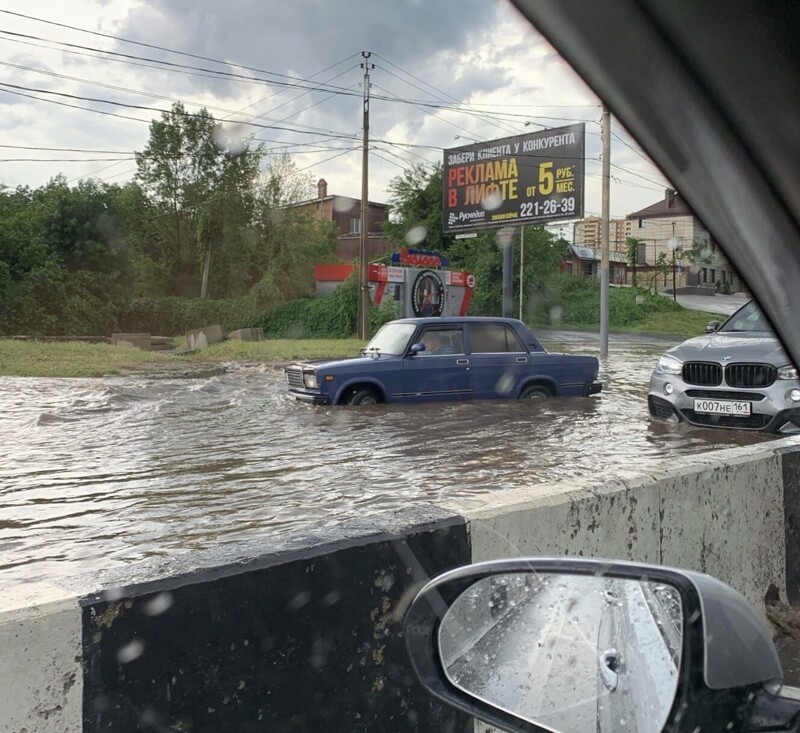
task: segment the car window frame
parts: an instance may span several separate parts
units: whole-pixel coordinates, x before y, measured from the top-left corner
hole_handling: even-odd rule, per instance
[[[413,356],[417,357],[422,356],[426,358],[441,356],[466,356],[468,352],[466,338],[465,324],[461,323],[455,323],[453,324],[427,324],[421,325],[413,337],[411,342],[408,347],[406,356]],[[460,332],[461,334],[461,342],[462,350],[449,353],[445,353],[431,354],[424,351],[416,352],[411,350],[411,346],[421,343],[425,334],[429,332]]]
[[[508,354],[512,355],[527,354],[531,353],[528,348],[515,329],[510,324],[496,321],[481,323],[472,323],[468,324],[467,332],[468,342],[468,353],[471,355],[491,355]],[[475,351],[473,347],[472,334],[474,329],[487,326],[497,326],[501,327],[505,330],[506,334],[510,331],[513,335],[521,349],[516,351]],[[506,335],[506,341],[508,340]]]
[[[747,333],[765,333],[772,334],[767,317],[756,300],[750,300],[727,318],[718,329],[718,333],[734,334]],[[765,328],[755,329],[740,329],[726,328],[738,318],[740,313],[749,307],[754,309],[754,315],[757,314],[759,319]]]

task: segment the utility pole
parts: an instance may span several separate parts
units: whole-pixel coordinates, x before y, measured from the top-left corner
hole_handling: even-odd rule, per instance
[[[369,305],[368,258],[367,254],[368,242],[368,169],[369,135],[369,109],[370,87],[369,70],[375,66],[368,62],[372,52],[361,52],[364,62],[360,65],[364,70],[363,120],[362,177],[362,189],[359,255],[360,259],[359,296],[358,323],[358,338],[366,341],[369,337]]]
[[[609,323],[609,243],[610,195],[610,114],[608,108],[603,104],[602,127],[602,200],[601,223],[600,309],[600,356],[605,359],[608,355]]]

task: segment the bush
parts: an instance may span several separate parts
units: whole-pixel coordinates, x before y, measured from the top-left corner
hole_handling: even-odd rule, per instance
[[[358,284],[356,278],[351,276],[329,297],[302,299],[283,304],[269,311],[260,318],[258,323],[263,329],[268,338],[352,338],[357,331],[358,307]],[[379,308],[374,306],[370,307],[370,333],[374,333],[383,324],[397,317],[393,301],[389,301]]]
[[[116,286],[112,278],[86,271],[70,272],[56,266],[48,266],[32,272],[23,279],[8,285],[0,300],[0,335],[58,336],[106,336],[117,326],[120,303],[111,296]]]
[[[253,296],[244,296],[239,298],[225,299],[212,299],[169,297],[148,299],[142,298],[131,300],[122,313],[119,320],[120,330],[128,332],[145,332],[153,334],[170,335],[182,334],[193,329],[219,324],[225,332],[258,325],[259,315]]]
[[[550,278],[538,288],[529,292],[528,303],[525,312],[526,320],[539,327],[580,327],[600,325],[600,285],[596,280],[559,274]],[[624,328],[635,326],[654,312],[680,311],[681,307],[672,300],[653,293],[647,288],[624,287],[620,288],[609,288],[609,322],[611,327]]]

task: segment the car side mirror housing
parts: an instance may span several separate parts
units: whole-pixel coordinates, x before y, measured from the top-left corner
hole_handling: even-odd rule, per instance
[[[713,333],[719,330],[721,326],[721,322],[717,320],[713,320],[708,322],[705,328],[705,333]]]
[[[413,355],[426,350],[425,344],[421,343],[416,343],[410,346],[409,353]]]
[[[699,573],[640,564],[581,558],[530,558],[483,563],[453,570],[426,584],[406,613],[404,633],[412,665],[427,690],[452,706],[508,731],[602,731],[635,730],[639,732],[743,730],[775,698],[784,675],[768,628],[743,597],[722,582]],[[800,713],[800,701],[788,703],[787,716]]]

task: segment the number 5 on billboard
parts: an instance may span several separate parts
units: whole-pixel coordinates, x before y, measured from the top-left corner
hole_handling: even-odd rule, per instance
[[[554,185],[554,177],[552,171],[550,170],[553,166],[553,161],[545,162],[539,164],[539,192],[543,195],[548,195],[552,193]]]

